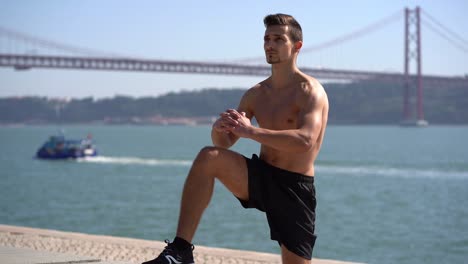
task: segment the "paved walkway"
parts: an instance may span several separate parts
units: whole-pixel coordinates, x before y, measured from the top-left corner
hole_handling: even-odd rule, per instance
[[[70,263],[81,263],[106,264],[115,263],[124,264],[137,263],[154,258],[165,247],[165,243],[156,241],[76,233],[5,225],[0,225],[0,264],[26,264],[51,263],[55,264]],[[194,252],[195,263],[200,264],[246,264],[281,263],[280,256],[275,254],[197,246]],[[312,264],[352,264],[347,262],[319,259],[313,259]]]

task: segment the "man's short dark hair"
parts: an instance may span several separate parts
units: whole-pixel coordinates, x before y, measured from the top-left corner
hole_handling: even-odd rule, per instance
[[[303,39],[302,33],[302,29],[300,25],[296,20],[295,18],[290,15],[278,13],[279,14],[271,14],[266,16],[263,21],[266,28],[270,26],[279,25],[285,25],[289,26],[289,35],[293,42],[302,41]]]

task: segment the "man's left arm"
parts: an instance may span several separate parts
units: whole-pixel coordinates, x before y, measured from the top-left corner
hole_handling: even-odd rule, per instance
[[[314,93],[309,95],[305,104],[298,116],[298,129],[278,130],[273,130],[252,126],[249,119],[245,117],[244,113],[239,113],[234,110],[231,110],[231,114],[236,118],[238,122],[237,126],[233,127],[231,131],[240,137],[249,138],[258,142],[261,144],[286,152],[307,152],[315,146],[322,127],[322,113],[324,109],[324,98],[321,98],[321,94]]]

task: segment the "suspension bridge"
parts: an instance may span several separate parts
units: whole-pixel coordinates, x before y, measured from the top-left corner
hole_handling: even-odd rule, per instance
[[[5,28],[0,27],[0,43],[14,43],[13,49],[9,51],[0,44],[0,67],[10,67],[20,71],[36,68],[57,69],[153,72],[165,72],[189,74],[233,75],[254,76],[268,76],[271,72],[270,66],[258,63],[265,57],[245,58],[227,63],[194,61],[159,60],[131,57],[63,44]],[[422,71],[421,36],[421,21],[428,28],[450,43],[454,48],[459,49],[464,53],[468,53],[468,42],[460,36],[445,26],[433,17],[418,7],[412,10],[407,8],[402,12],[396,13],[377,22],[350,33],[316,45],[302,48],[301,53],[312,53],[338,45],[342,44],[381,29],[385,25],[404,16],[404,50],[403,59],[404,71],[398,72],[333,69],[324,67],[301,67],[302,71],[321,80],[361,81],[368,80],[383,81],[404,84],[403,98],[403,120],[408,124],[425,124],[423,109],[423,86],[463,87],[468,88],[468,76],[423,75]],[[415,85],[417,99],[416,106],[417,118],[411,117],[410,90]],[[48,50],[43,54],[39,54],[30,50]],[[411,74],[410,69],[412,65],[416,65],[416,72]]]

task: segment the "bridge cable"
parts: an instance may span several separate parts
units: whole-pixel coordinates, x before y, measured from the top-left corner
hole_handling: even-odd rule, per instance
[[[468,45],[468,41],[466,40],[458,34],[454,32],[435,19],[435,18],[428,13],[426,11],[422,10],[423,15],[427,16],[432,22],[436,24],[454,37],[458,39],[458,40],[462,42],[466,45]]]
[[[459,42],[458,42],[451,37],[447,35],[447,32],[451,32],[446,30],[444,32],[437,28],[429,22],[425,20],[422,20],[422,22],[427,28],[431,30],[442,38],[449,42],[453,46],[457,48],[466,53],[468,53],[468,44],[465,44],[465,45]],[[444,28],[441,29],[444,30]],[[462,40],[464,39],[459,39]]]
[[[71,53],[75,54],[100,56],[111,57],[123,57],[116,54],[112,54],[105,52],[90,49],[86,48],[77,47],[59,43],[48,40],[42,39],[28,34],[22,33],[5,28],[0,26],[0,35],[4,35],[13,39],[21,40],[30,43],[47,48],[50,48]]]
[[[303,47],[300,52],[303,53],[315,52],[316,51],[332,47],[345,42],[353,40],[361,37],[383,28],[387,26],[393,22],[397,21],[403,17],[403,12],[400,10],[378,21],[359,29],[345,35],[341,36],[335,38],[321,43],[306,47]],[[254,57],[250,58],[246,58],[234,61],[237,63],[244,63],[257,61],[265,59],[263,57]]]
[[[457,43],[452,39],[446,35],[442,32],[437,29],[430,24],[425,21],[422,21],[425,26],[437,34],[442,38],[446,40],[452,44],[455,47],[461,50],[466,53],[468,53],[468,48],[464,47],[458,43]]]

